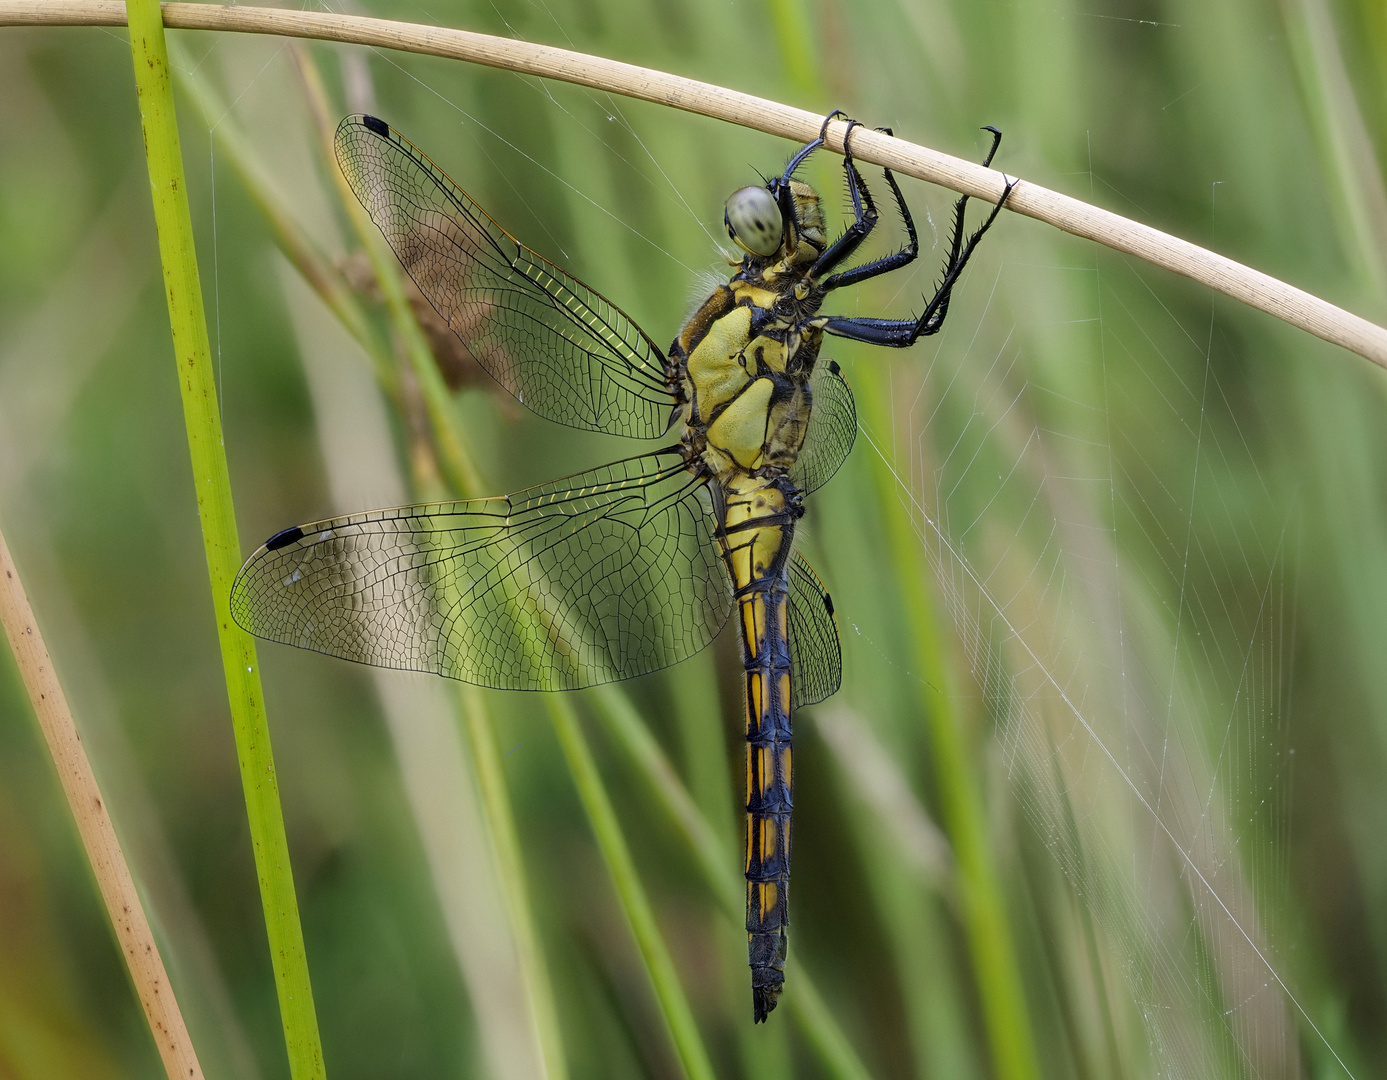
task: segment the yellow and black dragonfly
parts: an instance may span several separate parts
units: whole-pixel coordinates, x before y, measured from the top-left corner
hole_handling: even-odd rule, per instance
[[[792,792],[791,719],[794,710],[834,694],[840,682],[840,648],[831,598],[792,542],[806,496],[827,481],[850,451],[857,429],[852,395],[836,364],[818,357],[824,333],[899,348],[941,328],[954,284],[1011,189],[977,231],[964,240],[965,196],[956,202],[949,255],[938,290],[919,317],[901,320],[820,315],[830,291],[900,268],[918,256],[917,232],[895,179],[883,170],[908,234],[907,246],[884,258],[841,270],[878,222],[878,210],[849,150],[843,159],[854,220],[830,243],[818,194],[794,174],[824,134],[796,153],[780,176],[732,194],[724,211],[728,235],[743,254],[729,283],[718,286],[683,326],[667,353],[609,300],[515,240],[417,148],[378,118],[357,114],[342,121],[335,138],[337,159],[353,190],[423,293],[483,368],[528,408],[560,424],[641,439],[658,439],[682,421],[681,438],[662,449],[502,497],[369,511],[282,530],[251,555],[233,585],[232,616],[259,637],[371,665],[429,672],[499,689],[560,691],[636,676],[676,663],[706,646],[735,612],[742,646],[747,744],[747,927],[755,1022],[763,1021],[782,992],[787,941]]]

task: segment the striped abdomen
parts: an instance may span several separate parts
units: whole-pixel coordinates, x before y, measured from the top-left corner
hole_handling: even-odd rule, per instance
[[[725,485],[724,551],[737,595],[744,668],[747,753],[747,842],[746,857],[748,950],[751,969],[755,1021],[761,1022],[774,1007],[783,986],[787,941],[792,799],[791,742],[791,667],[788,628],[790,551],[797,512],[788,505],[794,490],[787,482],[746,477]]]

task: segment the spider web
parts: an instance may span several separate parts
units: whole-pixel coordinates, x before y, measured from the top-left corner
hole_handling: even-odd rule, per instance
[[[1089,913],[1103,952],[1115,960],[1148,1040],[1152,1074],[1175,1077],[1299,1075],[1298,1023],[1319,1032],[1285,982],[1273,924],[1288,885],[1284,852],[1293,749],[1288,745],[1289,645],[1295,627],[1286,557],[1293,521],[1266,485],[1230,396],[1229,353],[1212,299],[1204,327],[1189,325],[1158,296],[1155,273],[1111,256],[1065,242],[1070,267],[1023,262],[1014,244],[987,269],[975,267],[965,291],[993,294],[956,306],[952,331],[923,372],[894,365],[895,431],[866,431],[871,450],[892,475],[996,735],[1010,793]],[[1042,318],[1011,322],[1003,297],[1012,289],[1053,298]]]

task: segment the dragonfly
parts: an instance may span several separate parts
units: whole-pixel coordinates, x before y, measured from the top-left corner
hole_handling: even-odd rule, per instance
[[[819,310],[832,291],[905,267],[919,255],[917,232],[895,177],[882,170],[907,234],[907,244],[885,257],[846,267],[878,223],[879,212],[849,148],[856,121],[846,122],[843,167],[853,218],[831,243],[819,194],[794,174],[821,145],[836,111],[776,176],[733,193],[723,211],[735,272],[700,304],[666,351],[607,298],[512,237],[420,150],[376,116],[351,115],[336,130],[335,153],[349,185],[421,291],[483,369],[530,410],[559,424],[637,439],[679,438],[660,449],[501,497],[378,509],[280,530],[249,557],[234,582],[230,607],[237,624],[259,637],[369,665],[434,673],[492,688],[565,691],[638,676],[681,661],[708,645],[734,614],[741,645],[746,741],[746,922],[754,1023],[764,1022],[782,993],[788,945],[792,796],[792,715],[838,691],[842,654],[831,596],[793,541],[808,496],[826,483],[850,452],[858,429],[853,397],[838,365],[819,356],[824,335],[901,348],[942,328],[955,282],[1011,192],[1012,180],[982,226],[965,238],[966,195],[955,202],[949,253],[939,285],[919,317],[899,319],[825,315]]]

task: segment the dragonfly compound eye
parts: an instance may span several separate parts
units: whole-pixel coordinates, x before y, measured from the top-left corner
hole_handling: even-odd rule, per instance
[[[733,193],[726,202],[725,221],[729,237],[741,248],[751,254],[766,257],[773,255],[781,246],[783,229],[782,215],[773,195],[765,187],[747,186]]]

